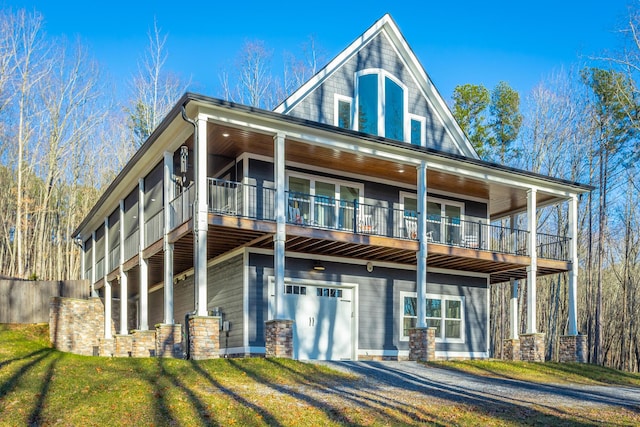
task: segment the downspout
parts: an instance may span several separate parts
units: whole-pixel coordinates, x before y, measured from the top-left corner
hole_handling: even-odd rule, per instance
[[[197,298],[194,298],[194,310],[190,312],[185,312],[184,324],[184,328],[185,356],[188,361],[190,358],[190,347],[189,336],[190,338],[188,322],[189,316],[195,315],[198,311],[198,302]],[[186,111],[186,101],[181,108],[181,113],[183,120],[184,120],[192,125],[194,129],[194,146],[198,145],[198,138],[197,123],[193,120],[188,117]],[[195,280],[194,283],[194,292],[196,291],[195,286]]]

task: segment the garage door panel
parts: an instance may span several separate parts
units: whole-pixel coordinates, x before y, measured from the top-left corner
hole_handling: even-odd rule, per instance
[[[352,290],[334,287],[314,286],[307,285],[304,292],[292,293],[286,293],[284,297],[285,309],[285,316],[294,319],[293,332],[294,358],[303,360],[307,359],[328,360],[352,359]],[[293,292],[293,288],[287,288],[287,292]]]

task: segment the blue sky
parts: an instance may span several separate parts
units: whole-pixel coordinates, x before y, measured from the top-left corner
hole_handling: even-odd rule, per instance
[[[51,35],[65,35],[82,41],[122,90],[137,68],[137,62],[147,46],[147,32],[156,16],[160,28],[168,35],[168,69],[192,80],[194,91],[213,96],[219,95],[218,78],[221,68],[231,62],[245,39],[262,39],[273,49],[275,66],[280,66],[282,51],[295,51],[312,33],[330,60],[386,12],[391,14],[442,95],[449,101],[454,86],[466,83],[481,83],[491,88],[500,80],[506,80],[524,96],[544,77],[555,70],[581,62],[606,50],[613,50],[619,44],[615,30],[623,26],[628,4],[627,0],[567,0],[527,2],[507,1],[459,1],[455,2],[403,1],[335,1],[311,2],[219,1],[197,2],[114,0],[103,2],[79,1],[23,1],[0,0],[2,7],[36,9],[44,15],[46,32]]]

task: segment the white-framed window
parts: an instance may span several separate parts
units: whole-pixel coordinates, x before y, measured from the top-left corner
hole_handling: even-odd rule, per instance
[[[300,173],[287,173],[288,209],[287,221],[291,223],[305,224],[334,229],[353,231],[355,210],[355,202],[363,203],[364,186],[362,183],[350,182]]]
[[[402,141],[410,141],[410,123],[408,111],[408,103],[407,88],[399,79],[382,69],[366,69],[356,73],[355,80],[356,84],[355,99],[354,128],[360,131]]]
[[[346,129],[353,129],[353,123],[352,119],[353,113],[352,107],[353,105],[353,98],[344,95],[334,94],[334,125]]]
[[[410,114],[409,117],[410,123],[409,138],[409,142],[413,145],[422,146],[426,146],[426,118],[421,116]]]
[[[465,206],[464,202],[460,202],[443,199],[427,197],[427,238],[431,241],[439,243],[459,245],[462,241],[463,237],[463,232],[462,227],[464,219],[464,210]],[[409,233],[409,224],[417,223],[417,198],[415,194],[406,192],[400,192],[400,202],[401,208],[404,212],[405,227]],[[412,236],[406,236],[410,238],[416,238]]]
[[[427,327],[436,327],[436,333],[435,331],[436,342],[461,343],[465,343],[465,300],[464,296],[455,296],[431,294],[427,294],[425,303],[426,307],[425,320]],[[400,292],[400,299],[401,326],[400,339],[405,341],[409,339],[408,329],[417,326],[417,294],[414,292]]]

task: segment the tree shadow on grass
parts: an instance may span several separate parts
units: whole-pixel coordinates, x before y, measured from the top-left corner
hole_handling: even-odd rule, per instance
[[[351,370],[374,381],[376,385],[366,392],[372,392],[381,385],[395,387],[416,392],[428,396],[432,396],[456,403],[461,403],[476,407],[478,411],[513,422],[523,420],[515,414],[526,414],[534,419],[543,419],[545,423],[558,424],[566,423],[569,419],[573,425],[591,426],[600,424],[599,420],[585,418],[581,421],[561,416],[575,416],[575,414],[568,414],[553,406],[543,405],[539,402],[533,402],[504,397],[492,391],[501,387],[512,386],[524,387],[522,391],[529,391],[525,386],[530,385],[535,387],[531,391],[544,390],[539,388],[537,384],[522,384],[516,381],[473,376],[473,381],[483,382],[481,391],[466,387],[463,382],[453,385],[434,381],[429,378],[428,370],[425,368],[424,374],[413,374],[402,369],[394,368],[391,364],[340,362]],[[540,412],[534,405],[545,407],[552,413]],[[580,398],[582,394],[578,393],[575,397]]]
[[[30,358],[34,359],[21,366],[13,375],[0,385],[0,398],[2,398],[14,389],[22,377],[30,370],[52,354],[55,350],[51,349],[42,349],[23,357],[15,360],[24,360]]]
[[[190,360],[192,369],[201,376],[213,387],[217,389],[224,394],[245,407],[249,408],[261,416],[269,426],[279,426],[281,425],[275,417],[268,411],[264,408],[257,405],[251,402],[232,390],[224,386],[218,381],[212,377],[210,373],[203,369],[197,361]]]
[[[29,417],[29,426],[37,426],[42,425],[43,421],[41,418],[43,409],[54,374],[57,363],[63,357],[63,353],[56,353],[52,361],[50,362],[46,372],[42,380],[40,391],[36,396],[36,401],[33,409]]]
[[[367,410],[378,412],[384,408],[393,410],[416,422],[437,421],[433,419],[427,420],[421,410],[413,405],[400,399],[395,399],[391,396],[374,392],[371,387],[364,396],[360,391],[364,387],[368,387],[362,381],[361,377],[350,378],[342,376],[337,376],[333,379],[328,381],[310,381],[284,363],[282,359],[272,358],[268,358],[267,361],[289,371],[295,375],[298,375],[306,381],[309,385],[313,385],[318,392],[327,396],[334,395],[338,395],[342,400],[351,402],[355,405]],[[390,415],[387,411],[383,415],[388,418],[388,422],[394,424],[406,422]]]
[[[180,418],[174,414],[171,408],[170,401],[167,395],[167,390],[173,387],[186,395],[193,406],[199,418],[199,425],[213,426],[218,425],[211,420],[205,404],[183,381],[166,369],[166,360],[160,357],[155,359],[153,365],[145,367],[139,363],[133,362],[136,370],[140,377],[149,383],[153,389],[153,394],[155,425],[180,425]]]
[[[275,383],[270,379],[263,375],[256,369],[248,365],[232,359],[230,359],[230,363],[239,370],[255,381],[265,385],[278,392],[295,398],[323,412],[331,419],[336,422],[347,425],[352,425],[355,423],[345,415],[345,410],[344,406],[337,407],[331,404],[326,400],[322,400],[310,393],[306,393],[293,387]],[[267,361],[291,372],[298,385],[307,386],[318,394],[328,396],[334,394],[337,390],[328,388],[333,382],[315,381],[311,381],[302,374],[279,362],[275,359],[268,358]],[[406,421],[397,418],[388,413],[378,413],[379,416],[383,416],[387,418],[387,422],[393,425],[401,424]],[[340,398],[348,400],[353,400],[353,396],[346,393],[341,393]],[[365,404],[361,404],[366,410],[367,408],[378,411],[380,409]],[[406,414],[412,418],[414,418],[414,414]]]
[[[16,357],[2,361],[0,361],[0,369],[12,363],[27,359],[35,356],[42,353],[50,353],[55,350],[51,348],[44,348],[37,350],[28,354],[24,355],[20,357]]]

